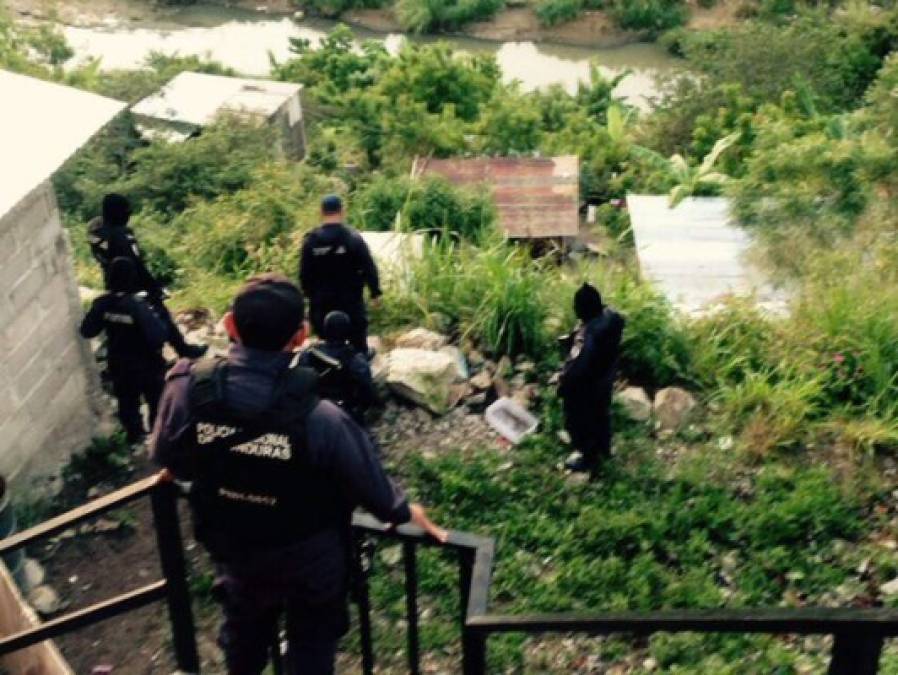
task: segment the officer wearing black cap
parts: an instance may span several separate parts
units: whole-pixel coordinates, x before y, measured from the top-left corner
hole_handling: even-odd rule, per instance
[[[168,325],[168,340],[180,357],[197,358],[205,354],[207,347],[203,345],[189,345],[185,341],[164,304],[165,290],[147,268],[133,232],[127,224],[131,214],[130,204],[124,196],[113,193],[104,196],[102,204],[102,216],[95,218],[88,223],[87,239],[94,257],[102,268],[106,289],[111,291],[110,278],[112,261],[116,258],[123,257],[132,260],[138,290],[144,291],[159,315]]]
[[[569,470],[596,475],[602,462],[610,455],[612,433],[611,420],[611,402],[625,321],[621,315],[605,305],[598,290],[590,284],[584,283],[574,295],[574,311],[581,323],[568,338],[569,350],[559,382],[558,394],[562,398],[566,429],[570,435],[572,444],[578,452],[568,458],[565,465]]]
[[[325,317],[323,329],[323,342],[308,348],[300,356],[299,365],[313,369],[318,375],[318,395],[335,403],[345,410],[360,424],[364,424],[364,413],[376,400],[370,365],[367,359],[354,349],[348,342],[350,336],[351,324],[348,316],[342,311],[332,311]]]
[[[168,336],[168,328],[149,302],[145,292],[140,291],[137,272],[130,258],[118,257],[110,263],[108,280],[111,291],[94,300],[80,327],[81,336],[92,338],[105,331],[107,339],[107,364],[118,406],[118,415],[130,443],[140,442],[146,432],[140,412],[141,396],[149,408],[151,427],[155,419],[158,402],[163,388],[166,364],[161,354],[161,349]]]
[[[315,675],[333,673],[337,641],[348,627],[347,598],[350,518],[353,508],[361,506],[386,523],[414,522],[438,539],[446,540],[446,533],[431,522],[419,505],[410,504],[386,475],[366,435],[340,407],[315,396],[315,372],[296,365],[294,350],[306,339],[302,291],[283,276],[267,275],[251,279],[238,294],[223,322],[233,341],[226,358],[192,363],[183,359],[169,374],[153,437],[152,450],[155,460],[179,478],[192,482],[192,501],[197,536],[210,552],[217,567],[216,588],[225,616],[219,638],[230,675],[261,674],[280,613],[285,610],[288,641],[287,673]]]
[[[311,325],[318,335],[323,335],[324,319],[329,312],[336,310],[343,311],[349,316],[351,323],[350,343],[362,354],[368,354],[367,337],[368,318],[363,295],[364,287],[368,286],[373,303],[377,303],[381,295],[377,268],[367,245],[357,231],[343,223],[344,217],[342,202],[338,196],[330,195],[323,199],[321,205],[322,225],[307,234],[302,245],[299,276],[302,289],[309,299]]]

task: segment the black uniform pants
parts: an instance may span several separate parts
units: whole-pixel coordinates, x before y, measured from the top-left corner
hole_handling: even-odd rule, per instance
[[[112,377],[113,391],[118,403],[118,416],[121,423],[126,432],[128,441],[135,442],[139,440],[145,435],[146,431],[140,410],[141,398],[146,403],[149,409],[149,423],[151,429],[155,421],[158,405],[164,386],[165,369],[146,369],[116,372],[111,373]]]
[[[344,311],[349,317],[351,325],[349,342],[358,351],[363,354],[368,354],[367,335],[368,323],[367,311],[363,300],[359,299],[349,300],[338,298],[310,298],[310,308],[309,317],[314,331],[320,338],[323,334],[324,326],[324,320],[330,311]]]
[[[598,469],[600,462],[608,458],[610,454],[612,435],[611,412],[611,397],[596,400],[582,399],[575,395],[564,399],[565,428],[570,435],[572,446],[582,454],[585,464],[593,471]]]
[[[263,672],[270,658],[270,649],[276,640],[280,615],[285,615],[288,650],[285,672],[289,675],[333,675],[338,640],[348,629],[346,553],[343,544],[334,545],[336,534],[324,533],[317,541],[260,554],[242,563],[219,563],[214,593],[222,605],[224,619],[219,635],[219,643],[224,651],[229,675],[258,675]]]
[[[179,356],[185,356],[185,349],[187,345],[185,340],[168,309],[161,298],[150,300],[159,317],[168,327],[168,341]]]

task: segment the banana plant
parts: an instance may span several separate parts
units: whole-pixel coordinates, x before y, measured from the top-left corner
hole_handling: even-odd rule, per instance
[[[738,140],[740,133],[735,132],[718,140],[707,155],[703,159],[699,166],[693,166],[681,155],[677,153],[668,158],[641,146],[634,146],[632,150],[639,157],[647,161],[671,176],[675,183],[669,194],[669,208],[674,208],[684,199],[697,193],[701,187],[710,185],[721,186],[731,179],[725,174],[715,170],[715,166],[722,154]]]

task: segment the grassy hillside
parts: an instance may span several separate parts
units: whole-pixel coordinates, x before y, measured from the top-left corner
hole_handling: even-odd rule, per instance
[[[896,576],[895,452],[898,447],[898,244],[896,238],[898,58],[892,54],[898,32],[895,10],[856,4],[832,14],[790,6],[789,13],[771,7],[734,29],[672,35],[668,41],[697,75],[668,83],[666,96],[647,115],[628,108],[597,73],[572,96],[558,88],[527,94],[502,83],[492,58],[455,55],[445,45],[409,46],[394,57],[372,42],[354,51],[348,31],[339,28],[318,50],[296,42],[294,59],[273,66],[273,77],[306,84],[310,157],[297,166],[274,155],[269,131],[227,119],[185,145],[140,144],[124,118],[70,163],[55,180],[85,284],[98,281],[84,246],[84,225],[107,190],[125,192],[136,205],[134,225],[157,273],[170,284],[176,305],[224,308],[243,277],[267,269],[294,274],[301,235],[315,224],[319,195],[334,190],[347,197],[354,224],[384,230],[401,207],[407,228],[443,231],[404,286],[386,288],[385,305],[373,318],[380,331],[421,324],[436,327],[491,356],[525,354],[537,363],[542,384],[557,363],[553,336],[571,322],[570,295],[582,279],[591,279],[628,319],[621,378],[653,388],[679,382],[699,396],[702,410],[693,423],[673,436],[620,418],[616,460],[599,484],[573,484],[555,468],[565,451],[555,436],[560,426],[557,400],[545,386],[541,406],[543,431],[509,454],[489,448],[403,455],[393,467],[449,526],[496,535],[500,545],[493,600],[506,611],[677,607],[896,604],[879,587]],[[738,301],[703,319],[684,320],[637,278],[626,212],[609,204],[630,191],[732,196],[743,224],[759,235],[758,256],[795,294],[789,318],[773,319]],[[549,256],[539,261],[496,237],[490,200],[437,181],[410,184],[406,177],[414,155],[527,154],[579,153],[584,200],[597,204],[606,257],[574,265]],[[508,638],[490,643],[497,672],[568,672],[591,653],[601,664],[678,673],[815,672],[827,652],[824,641],[777,638],[661,636],[652,639],[538,643]],[[32,33],[0,22],[0,65],[134,100],[181,69],[221,70],[214,64],[158,56],[140,74],[60,69],[64,46],[53,33]],[[430,595],[424,642],[437,661],[453,650],[450,566],[425,555],[422,588]],[[401,588],[389,574],[377,578],[375,593],[383,633],[401,617]],[[884,672],[898,672],[898,652],[884,655]]]

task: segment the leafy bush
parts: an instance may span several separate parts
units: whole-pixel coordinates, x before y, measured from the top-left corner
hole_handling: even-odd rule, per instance
[[[170,228],[181,233],[178,254],[185,265],[224,275],[239,280],[258,273],[276,270],[288,271],[292,276],[298,262],[297,252],[304,232],[317,223],[318,202],[321,194],[329,188],[322,180],[304,168],[278,163],[260,166],[253,173],[247,186],[232,194],[226,194],[213,201],[202,202],[186,210],[172,221]]]
[[[193,199],[208,199],[240,189],[249,183],[253,169],[276,154],[275,131],[270,126],[233,119],[225,119],[204,129],[200,136],[187,142],[179,143],[156,142],[135,151],[131,157],[132,165],[118,187],[119,191],[130,197],[135,207],[152,209],[160,213],[174,215],[185,209]]]
[[[402,212],[401,220],[404,226],[414,230],[452,233],[467,239],[476,240],[489,231],[495,219],[495,210],[490,195],[483,191],[475,191],[457,188],[441,177],[428,177],[415,181],[405,178],[392,178],[381,175],[355,194],[351,202],[353,221],[363,229],[378,230],[389,230],[395,226],[397,213]]]
[[[809,89],[817,95],[823,111],[846,109],[858,101],[874,78],[882,59],[857,31],[829,20],[821,13],[806,14],[782,27],[758,21],[749,21],[733,29],[689,34],[679,41],[680,48],[694,66],[709,76],[713,84],[739,84],[747,95],[765,101],[777,102],[785,91],[795,89],[797,78],[806,83]]]
[[[643,32],[651,36],[657,35],[671,28],[684,24],[688,17],[688,10],[680,0],[611,0],[610,13],[613,18],[622,29]]]
[[[504,7],[504,0],[397,0],[395,11],[400,24],[405,30],[416,33],[448,31],[455,30],[470,22],[487,20]]]
[[[583,10],[583,0],[540,0],[535,8],[535,12],[542,25],[547,26],[552,26],[570,21],[576,18]]]

